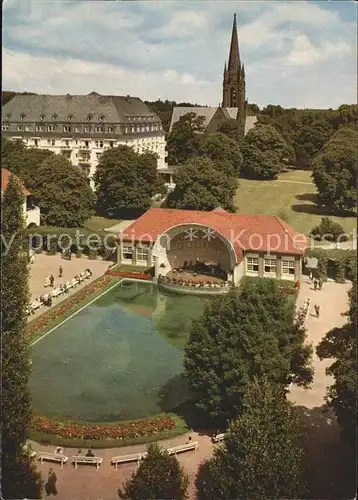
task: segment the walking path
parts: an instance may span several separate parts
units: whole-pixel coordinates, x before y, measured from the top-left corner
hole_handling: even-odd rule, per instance
[[[113,456],[130,454],[146,450],[146,444],[113,449],[101,449],[94,451],[97,455],[103,457],[103,463],[98,471],[92,466],[79,466],[76,471],[69,462],[61,471],[60,465],[48,463],[39,464],[38,468],[46,480],[50,466],[54,469],[57,476],[58,500],[111,500],[118,498],[117,490],[123,483],[136,469],[136,464],[121,464],[116,471],[110,464],[110,460]],[[310,297],[311,311],[307,320],[307,342],[311,342],[315,348],[326,332],[336,326],[342,326],[345,322],[345,318],[341,315],[348,310],[347,292],[351,284],[340,285],[332,282],[324,283],[322,291],[314,291],[312,286],[308,284],[305,277],[302,281],[297,306],[301,305]],[[293,387],[290,394],[290,399],[298,405],[303,406],[309,409],[320,407],[324,404],[324,398],[326,391],[326,386],[332,382],[331,378],[326,376],[325,370],[330,361],[320,361],[314,353],[313,364],[315,371],[315,377],[311,388],[306,390],[301,388]],[[178,459],[183,466],[190,479],[189,494],[189,500],[195,500],[195,488],[194,481],[199,466],[204,460],[212,455],[214,445],[212,444],[209,436],[194,433],[190,434],[193,441],[199,441],[199,448],[196,452],[190,451],[178,456]],[[189,434],[170,439],[159,443],[166,448],[185,443]],[[36,443],[31,443],[33,449],[53,452],[55,448]],[[320,305],[321,314],[319,319],[313,316],[315,302]],[[77,449],[64,448],[65,454],[70,457],[76,454]]]
[[[308,185],[312,186],[312,182],[302,181],[288,180],[280,179],[276,179],[275,182],[289,183],[300,184]]]

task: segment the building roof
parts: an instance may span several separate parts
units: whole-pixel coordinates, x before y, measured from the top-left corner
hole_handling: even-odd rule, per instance
[[[159,236],[175,226],[189,224],[198,224],[212,229],[228,239],[232,243],[239,261],[242,260],[244,251],[262,251],[294,255],[301,255],[307,247],[308,241],[306,236],[297,234],[294,230],[277,216],[271,215],[233,214],[227,212],[220,207],[210,212],[187,210],[152,208],[116,236],[123,241],[138,240],[154,243]]]
[[[204,128],[207,128],[214,115],[218,108],[219,107],[174,107],[173,109],[169,131],[171,131],[173,126],[181,117],[190,112],[194,113],[198,116],[204,117]],[[238,108],[232,107],[224,107],[222,109],[225,116],[229,119],[231,118],[236,120],[237,116]],[[257,116],[247,116],[245,124],[245,134],[252,128],[253,128],[257,120]]]
[[[31,194],[22,183],[20,179],[14,174],[13,174],[8,170],[6,168],[2,168],[1,171],[1,193],[5,192],[10,181],[10,177],[13,175],[18,179],[22,186],[22,191],[25,197]]]
[[[156,122],[161,122],[158,118],[140,98],[129,96],[103,96],[93,92],[87,95],[16,95],[7,103],[2,107],[2,119],[12,122],[39,122],[41,121],[59,123],[68,122],[71,115],[71,122],[78,123],[88,122],[97,123],[102,121],[106,123],[120,123],[129,121],[131,116],[144,116]],[[92,115],[91,121],[87,119],[89,115]]]

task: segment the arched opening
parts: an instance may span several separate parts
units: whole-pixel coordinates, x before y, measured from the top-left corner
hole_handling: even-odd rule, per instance
[[[27,228],[30,229],[38,227],[37,224],[36,224],[33,222],[31,222],[28,226],[27,224]]]

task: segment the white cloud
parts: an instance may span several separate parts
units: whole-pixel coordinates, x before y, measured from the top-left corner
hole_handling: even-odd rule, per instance
[[[144,99],[164,98],[215,105],[221,100],[223,65],[228,56],[233,12],[237,12],[241,55],[246,67],[248,100],[261,106],[273,103],[289,106],[299,105],[333,107],[345,102],[356,102],[356,24],[342,17],[341,5],[350,8],[346,2],[327,3],[295,2],[194,1],[178,2],[59,1],[9,0],[4,4],[3,69],[3,88],[9,89],[59,93],[83,93],[95,90],[101,93],[138,95]],[[329,90],[322,94],[329,81]]]

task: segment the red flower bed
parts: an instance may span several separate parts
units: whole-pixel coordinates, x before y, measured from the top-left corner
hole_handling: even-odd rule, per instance
[[[60,438],[85,439],[92,440],[115,439],[135,438],[142,436],[148,436],[169,430],[174,429],[176,425],[173,419],[169,416],[158,417],[135,421],[127,424],[90,424],[62,423],[39,416],[33,417],[33,430],[40,432],[54,435]]]
[[[152,278],[151,276],[143,273],[138,272],[127,272],[106,270],[106,274],[114,276],[118,276],[128,278],[132,278],[144,280],[151,280]]]
[[[104,277],[99,279],[88,285],[80,291],[75,294],[60,304],[30,323],[27,329],[27,333],[31,335],[35,333],[41,329],[45,327],[51,322],[59,317],[69,310],[75,305],[84,300],[93,293],[98,291],[110,282],[112,278]]]

